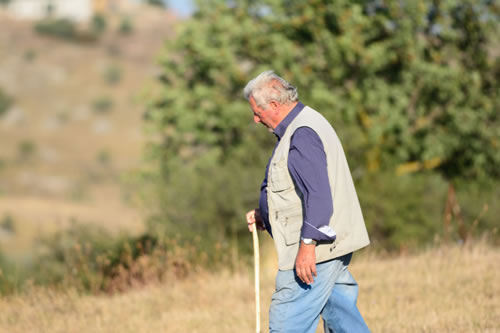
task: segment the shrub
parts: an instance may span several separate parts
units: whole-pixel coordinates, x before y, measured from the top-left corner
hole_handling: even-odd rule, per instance
[[[146,0],[146,3],[150,5],[159,7],[164,8],[166,7],[165,2],[162,0]]]
[[[103,75],[106,82],[111,85],[117,84],[121,80],[122,76],[122,70],[119,66],[115,65],[109,65],[105,70]]]
[[[11,233],[14,233],[16,229],[15,221],[13,217],[9,215],[4,215],[4,216],[0,221],[0,227],[4,230]]]
[[[97,14],[92,17],[91,24],[91,31],[98,35],[102,34],[106,29],[107,27],[107,22],[105,16],[104,16],[100,14]]]
[[[128,35],[132,33],[133,31],[133,25],[131,19],[128,17],[122,17],[118,28],[118,32],[122,35]]]
[[[13,101],[13,99],[9,96],[0,88],[0,117],[5,113],[7,112]]]
[[[106,96],[100,96],[94,100],[92,104],[93,110],[97,113],[105,113],[110,112],[113,106],[113,101],[110,97]]]
[[[35,31],[41,34],[69,41],[80,42],[82,43],[95,42],[98,38],[105,28],[105,21],[103,21],[99,18],[94,18],[90,23],[90,27],[82,28],[79,29],[71,20],[63,18],[50,18],[44,19],[36,23],[34,26]]]
[[[435,235],[441,235],[443,230],[442,225],[442,208],[446,193],[446,182],[437,175],[430,174],[420,175],[406,175],[397,177],[389,173],[380,173],[370,177],[366,177],[357,184],[357,190],[373,247],[399,251],[409,249],[414,249],[426,244],[433,242]]]
[[[444,232],[444,205],[447,193],[447,183],[443,177],[432,172],[427,173],[396,176],[390,173],[380,173],[362,179],[357,185],[357,189],[364,216],[372,243],[373,248],[401,251],[421,248],[421,247],[446,238],[454,242],[463,242],[458,223],[451,224],[449,235]],[[494,203],[500,194],[498,182],[492,182],[491,186],[480,185],[474,182],[463,183],[461,189],[456,193],[461,204],[461,214],[464,224],[463,229],[468,234],[466,238],[477,237],[488,234],[492,242],[497,244],[500,240],[498,236],[497,217],[500,213],[500,207]]]
[[[59,111],[56,115],[57,120],[62,124],[67,123],[70,119],[70,113],[72,113],[68,110],[62,110],[64,111]]]
[[[35,50],[31,49],[27,49],[24,54],[24,58],[27,62],[31,62],[32,61],[36,58],[37,54]]]
[[[39,33],[63,39],[70,40],[75,39],[76,35],[76,31],[74,23],[67,19],[61,18],[59,19],[45,19],[36,23],[35,26],[35,31]]]
[[[101,149],[97,154],[96,159],[99,164],[103,166],[109,165],[111,161],[111,154],[109,150]]]
[[[15,264],[8,260],[0,249],[0,294],[10,294],[20,289],[24,281],[23,277],[19,273],[19,271]]]
[[[157,237],[147,234],[133,237],[124,235],[118,237],[114,237],[104,230],[94,225],[80,225],[76,224],[71,228],[39,241],[44,254],[38,257],[31,268],[36,284],[72,287],[93,293],[122,291],[135,286],[164,280],[170,278],[183,278],[190,273],[191,267],[186,250],[180,248],[172,241],[161,240]]]
[[[20,158],[22,159],[26,159],[32,157],[35,152],[37,148],[35,143],[29,140],[24,140],[19,143],[18,148],[18,153]]]

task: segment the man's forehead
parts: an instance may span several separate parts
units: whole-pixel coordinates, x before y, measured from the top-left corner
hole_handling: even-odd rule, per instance
[[[254,97],[252,96],[249,97],[249,102],[252,108],[257,108],[258,106],[256,102]]]

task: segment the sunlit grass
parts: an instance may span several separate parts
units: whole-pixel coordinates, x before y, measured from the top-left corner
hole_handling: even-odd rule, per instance
[[[45,288],[31,288],[25,293],[0,299],[0,331],[5,332],[221,332],[254,332],[253,271],[243,269],[237,272],[226,271],[217,273],[200,272],[191,274],[185,279],[152,284],[120,294],[94,296],[80,294],[72,290],[56,291]],[[462,246],[443,246],[414,255],[388,257],[366,252],[354,258],[350,269],[360,285],[359,307],[369,326],[373,332],[500,332],[500,302],[498,296],[500,292],[500,266],[500,251],[482,242],[477,242]],[[275,260],[273,249],[264,245],[261,282],[262,288],[263,328],[267,327],[267,311],[274,286]]]

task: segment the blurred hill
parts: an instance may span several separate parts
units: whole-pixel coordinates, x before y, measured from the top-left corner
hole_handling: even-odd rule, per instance
[[[142,5],[129,13],[104,17],[106,27],[97,40],[88,42],[68,41],[42,35],[34,31],[35,22],[15,20],[0,11],[0,90],[10,97],[12,102],[7,111],[0,115],[0,223],[10,227],[0,233],[0,244],[5,251],[15,253],[28,249],[34,237],[45,231],[67,225],[72,221],[93,222],[117,230],[139,231],[141,227],[140,214],[130,203],[130,195],[123,187],[123,174],[140,163],[143,142],[142,117],[145,95],[155,84],[153,79],[158,71],[155,64],[155,58],[164,40],[172,36],[177,19],[173,13]]]

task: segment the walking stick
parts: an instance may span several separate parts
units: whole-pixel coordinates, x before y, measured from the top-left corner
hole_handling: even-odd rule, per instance
[[[254,266],[255,290],[256,312],[256,332],[259,333],[261,332],[260,325],[260,286],[259,277],[260,273],[259,254],[259,243],[256,224],[254,224],[252,229],[252,233],[254,252]]]

